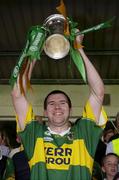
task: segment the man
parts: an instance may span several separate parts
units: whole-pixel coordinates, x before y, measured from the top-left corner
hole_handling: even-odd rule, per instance
[[[102,158],[103,158],[106,152],[106,148],[110,137],[114,135],[114,131],[115,130],[111,129],[106,130],[104,129],[102,136],[99,141],[97,147],[95,155],[95,161],[101,165]]]
[[[18,131],[23,143],[24,149],[28,157],[31,170],[31,180],[55,180],[53,179],[62,180],[86,180],[91,179],[93,164],[93,160],[97,144],[102,131],[101,127],[105,125],[106,122],[103,121],[99,127],[99,121],[100,117],[103,117],[102,105],[104,94],[104,86],[102,81],[97,72],[85,54],[83,49],[81,48],[78,50],[84,61],[87,73],[87,77],[90,90],[90,94],[87,102],[84,109],[83,118],[77,121],[73,126],[69,123],[69,119],[71,111],[71,102],[68,96],[64,92],[57,90],[50,93],[46,98],[44,102],[44,113],[47,118],[48,116],[48,122],[47,126],[40,124],[34,120],[34,115],[31,106],[27,100],[26,96],[20,92],[19,83],[15,84],[12,93],[12,98],[15,110],[17,115],[18,127]],[[30,64],[29,79],[30,79],[33,68],[35,64],[35,60]],[[76,41],[80,43],[82,42],[83,36],[77,36]],[[24,72],[23,86],[26,87],[26,81],[25,74]]]

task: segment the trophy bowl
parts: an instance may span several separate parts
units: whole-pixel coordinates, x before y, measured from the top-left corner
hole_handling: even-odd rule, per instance
[[[64,26],[66,22],[65,22],[66,20],[63,15],[59,14],[54,14],[50,16],[44,21],[44,27],[45,27],[49,30],[48,33],[49,31],[48,37],[47,37],[45,42],[44,43],[44,50],[47,56],[48,55],[50,58],[55,59],[60,59],[64,57],[68,54],[70,48],[70,44],[68,40],[64,35]]]
[[[69,42],[63,35],[59,34],[54,34],[50,36],[46,39],[44,46],[44,50],[47,55],[51,58],[56,59],[60,59],[64,57],[68,54],[69,50],[70,47]]]

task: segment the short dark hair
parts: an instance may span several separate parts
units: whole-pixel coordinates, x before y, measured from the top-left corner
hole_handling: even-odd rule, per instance
[[[44,108],[46,111],[47,105],[47,100],[50,95],[55,94],[63,94],[67,99],[69,107],[70,109],[72,106],[71,101],[68,95],[64,92],[60,90],[54,90],[52,91],[45,97],[44,102]]]
[[[104,165],[105,161],[107,158],[107,157],[112,156],[118,157],[117,158],[118,160],[119,156],[115,153],[111,152],[105,155],[104,156],[102,159],[102,164],[101,162],[102,166]]]

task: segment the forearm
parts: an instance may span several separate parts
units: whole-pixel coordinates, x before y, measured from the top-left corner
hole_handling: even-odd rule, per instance
[[[26,95],[27,93],[27,83],[28,79],[30,81],[31,76],[33,69],[33,68],[35,64],[35,59],[34,62],[28,63],[25,71],[24,72],[23,76],[22,77],[22,88],[24,89],[24,93],[22,92],[21,91],[19,77],[18,75],[17,81],[14,86],[11,94],[14,107],[16,113],[18,117],[19,124],[19,128],[22,129],[24,129],[24,122],[26,115],[26,114],[28,110],[29,102],[28,103]]]
[[[90,61],[89,59],[84,52],[85,51],[81,48],[80,47],[79,52],[83,59],[85,65],[87,77],[88,84],[90,88],[90,92],[94,94],[99,102],[102,103],[104,95],[104,86],[103,82],[98,73],[91,62]]]
[[[88,84],[90,89],[90,92],[88,100],[91,106],[92,110],[93,111],[96,122],[99,123],[99,121],[101,113],[102,106],[104,95],[104,86],[103,82],[100,77],[98,73],[93,65],[84,52],[85,51],[81,48],[78,50],[80,54],[81,55],[84,62],[86,71]]]

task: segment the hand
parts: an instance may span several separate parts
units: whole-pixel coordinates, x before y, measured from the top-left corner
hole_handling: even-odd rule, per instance
[[[77,43],[82,44],[84,36],[84,34],[80,34],[82,35],[77,35],[76,38]],[[76,29],[76,32],[80,32],[79,29]]]

